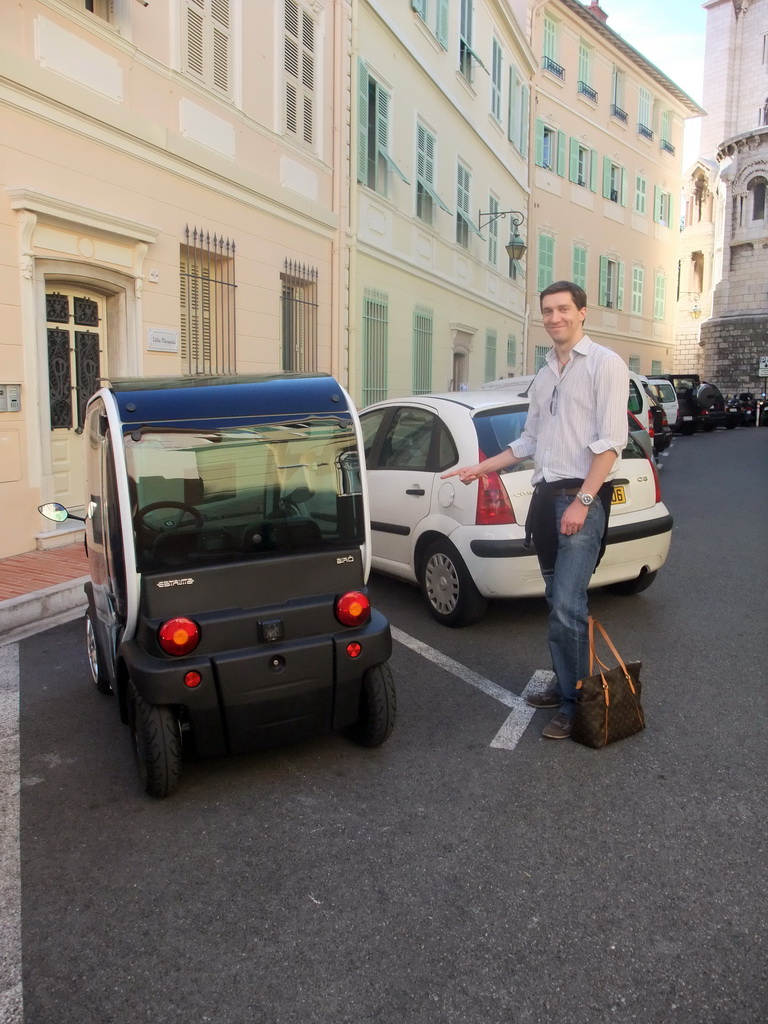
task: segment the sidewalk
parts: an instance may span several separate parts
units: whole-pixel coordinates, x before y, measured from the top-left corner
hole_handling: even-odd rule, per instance
[[[0,645],[16,641],[82,615],[85,608],[84,584],[88,578],[88,565],[82,541],[70,545],[46,551],[35,551],[0,560]]]

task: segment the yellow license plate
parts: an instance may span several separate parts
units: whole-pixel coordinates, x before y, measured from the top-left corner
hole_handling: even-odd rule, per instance
[[[621,485],[614,485],[612,500],[611,504],[613,505],[626,503],[625,487]]]

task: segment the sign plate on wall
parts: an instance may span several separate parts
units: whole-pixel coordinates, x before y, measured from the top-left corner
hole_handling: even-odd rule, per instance
[[[167,329],[148,328],[147,335],[147,350],[175,353],[179,351],[179,336],[178,331]]]

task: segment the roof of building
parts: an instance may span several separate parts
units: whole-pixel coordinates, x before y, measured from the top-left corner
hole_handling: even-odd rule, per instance
[[[605,39],[607,43],[618,50],[628,60],[639,67],[663,89],[669,93],[694,117],[706,115],[706,111],[665,74],[600,18],[579,0],[559,0],[559,2],[584,22],[588,23],[597,34]]]

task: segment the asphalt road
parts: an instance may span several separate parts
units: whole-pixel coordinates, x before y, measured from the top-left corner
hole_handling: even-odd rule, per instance
[[[547,669],[544,602],[497,602],[481,624],[451,631],[431,621],[415,588],[375,577],[372,596],[397,629],[425,645],[418,651],[396,642],[392,664],[398,688],[399,720],[391,740],[378,751],[361,750],[337,735],[242,758],[188,762],[175,797],[159,802],[141,795],[127,737],[110,698],[97,694],[89,682],[80,622],[47,631],[18,644],[20,686],[22,963],[25,1024],[191,1024],[459,1024],[763,1024],[768,1018],[768,959],[766,947],[766,663],[768,659],[768,430],[740,430],[676,439],[662,470],[664,497],[676,521],[670,560],[650,590],[630,599],[595,593],[591,605],[627,659],[642,659],[647,731],[601,752],[539,738],[549,712],[536,712],[513,750],[491,745],[510,714],[510,706],[450,669],[519,695],[535,671]]]

